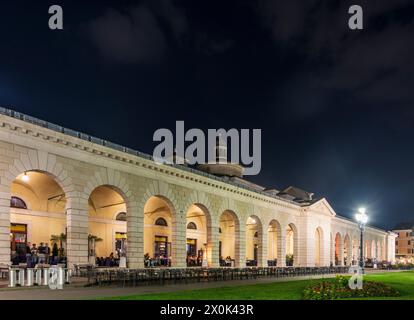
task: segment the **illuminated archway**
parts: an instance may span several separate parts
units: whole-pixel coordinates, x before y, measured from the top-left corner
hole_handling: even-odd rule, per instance
[[[253,215],[248,218],[246,222],[246,265],[251,266],[262,266],[263,264],[262,258],[263,256],[262,252],[263,248],[262,243],[262,238],[263,234],[262,228],[262,224],[259,218]]]
[[[37,263],[53,263],[64,262],[66,257],[66,209],[67,201],[65,193],[53,175],[47,172],[36,170],[24,172],[17,176],[11,184],[10,217],[10,237],[11,259],[13,263],[28,263],[32,266]],[[52,260],[48,255],[43,254],[37,258],[27,261],[27,247],[49,246],[50,253],[55,243],[58,247],[58,256]]]
[[[208,256],[208,249],[212,247],[211,236],[209,236],[209,230],[211,227],[211,217],[206,207],[200,204],[192,204],[188,210],[186,216],[186,248],[187,266],[207,266],[207,260],[209,265],[212,265],[211,257]]]
[[[346,234],[344,238],[343,249],[343,255],[344,265],[351,265],[352,261],[351,242],[351,240],[348,234]]]
[[[88,200],[88,250],[90,263],[97,261],[98,265],[105,266],[118,266],[121,258],[126,257],[127,247],[127,207],[126,200],[120,189],[110,185],[102,185],[95,188],[91,193]]]
[[[297,230],[296,226],[292,223],[290,223],[286,228],[286,266],[289,266],[298,265],[298,239]]]
[[[342,265],[343,263],[343,259],[342,242],[342,238],[340,233],[338,232],[335,237],[335,265]]]
[[[144,262],[146,267],[163,267],[174,266],[175,257],[173,256],[175,253],[174,248],[177,244],[173,244],[173,227],[175,224],[175,209],[170,200],[162,196],[152,196],[146,201],[144,208]]]
[[[237,216],[234,212],[229,210],[225,210],[222,214],[220,218],[220,225],[219,229],[220,235],[219,248],[220,266],[238,266],[240,256],[239,237],[240,228],[239,225],[239,220]]]
[[[281,228],[280,224],[277,220],[273,220],[269,223],[268,230],[268,247],[267,251],[268,255],[268,264],[271,266],[275,266],[279,264],[280,264],[282,258],[281,255],[281,238],[280,240],[281,234]]]

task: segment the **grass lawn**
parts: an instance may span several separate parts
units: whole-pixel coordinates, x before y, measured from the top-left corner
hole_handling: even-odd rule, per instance
[[[262,284],[239,286],[209,289],[191,290],[175,292],[151,294],[147,294],[106,298],[112,300],[205,300],[296,300],[301,299],[303,289],[309,284],[319,280],[300,280],[296,281],[279,282]],[[391,286],[396,289],[401,293],[401,297],[391,298],[388,297],[375,299],[414,299],[414,271],[407,272],[397,272],[381,273],[368,275],[363,279],[383,282]]]

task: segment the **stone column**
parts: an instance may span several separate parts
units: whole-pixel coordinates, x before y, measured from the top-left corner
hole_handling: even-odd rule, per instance
[[[208,266],[211,267],[219,267],[219,241],[220,239],[219,234],[219,230],[218,221],[212,219],[211,224],[212,225],[207,226],[207,254]]]
[[[239,223],[239,227],[237,228],[240,230],[235,229],[235,266],[238,267],[245,267],[246,265],[246,227],[245,223]]]
[[[172,251],[172,256],[171,267],[178,267],[182,268],[186,267],[186,211],[182,209],[178,209],[175,216],[173,218],[172,235],[172,245],[171,243]]]
[[[72,197],[67,199],[67,208],[66,212],[67,218],[67,251],[68,267],[73,267],[74,264],[84,264],[88,263],[88,204],[87,200],[77,197]]]
[[[340,241],[339,242],[339,248],[338,257],[339,265],[342,266],[344,265],[344,237],[341,237]]]
[[[143,250],[144,242],[144,209],[138,206],[138,205],[135,201],[127,206],[127,266],[130,268],[144,268],[144,254]]]
[[[268,239],[268,234],[267,229],[265,232],[263,227],[262,225],[262,229],[261,234],[259,232],[259,247],[260,245],[258,252],[258,266],[261,267],[267,267],[268,265]]]
[[[6,263],[6,264],[10,263],[11,258],[10,243],[10,186],[0,185],[0,263]]]
[[[350,241],[348,253],[347,252],[348,256],[348,260],[347,258],[348,262],[347,260],[348,265],[352,265],[353,256],[354,254],[353,249],[352,240],[348,240]]]
[[[285,231],[282,227],[279,233],[279,231],[278,230],[277,237],[277,266],[280,267],[285,267],[286,265],[286,229]]]

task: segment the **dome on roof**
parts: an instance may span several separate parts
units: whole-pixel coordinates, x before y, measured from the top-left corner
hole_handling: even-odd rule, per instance
[[[231,163],[227,161],[227,147],[226,140],[225,142],[220,134],[216,141],[216,163],[201,164],[197,166],[198,169],[211,174],[219,176],[239,177],[240,179],[243,175],[244,171],[244,167],[237,163]]]

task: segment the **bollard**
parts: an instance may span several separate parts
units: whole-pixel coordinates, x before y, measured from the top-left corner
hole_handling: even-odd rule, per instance
[[[35,285],[40,286],[42,285],[42,270],[40,269],[35,269]]]
[[[9,287],[16,287],[16,269],[12,268],[9,268]]]
[[[49,284],[49,268],[43,268],[43,285],[48,286]]]
[[[65,269],[61,268],[58,268],[58,288],[63,288],[63,286],[65,282]]]
[[[32,268],[28,268],[27,271],[27,281],[26,286],[33,286],[34,284],[34,270]]]
[[[66,284],[70,284],[71,276],[72,270],[70,269],[66,269]]]
[[[23,286],[21,287],[25,286],[25,269],[19,269],[19,280],[18,282],[19,286]]]

